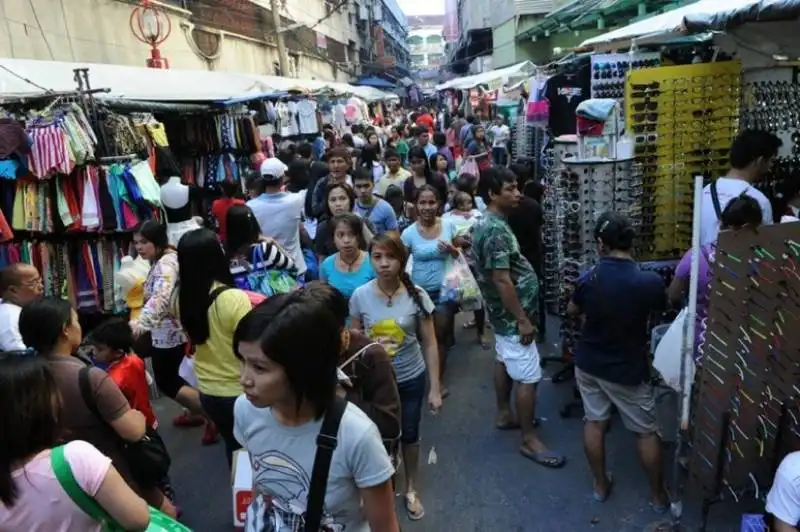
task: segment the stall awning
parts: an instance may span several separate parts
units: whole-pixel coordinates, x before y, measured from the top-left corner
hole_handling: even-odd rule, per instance
[[[159,101],[213,101],[267,92],[275,89],[248,76],[233,73],[196,70],[165,70],[106,64],[27,60],[17,59],[0,59],[0,95],[11,97],[22,97],[40,95],[50,92],[67,92],[76,90],[73,70],[77,68],[89,68],[91,87],[109,89],[106,97],[136,100]]]
[[[583,41],[580,47],[593,47],[637,39],[669,39],[676,36],[706,32],[730,30],[749,22],[766,22],[796,20],[800,15],[800,0],[702,0],[688,5]]]
[[[461,90],[474,88],[480,85],[504,84],[515,78],[522,77],[526,77],[532,74],[536,66],[529,61],[525,61],[512,66],[474,75],[454,79],[436,86],[436,90],[457,89]]]
[[[371,77],[362,78],[358,80],[358,85],[364,86],[368,86],[380,89],[394,89],[395,85],[388,81],[378,77],[373,76]]]
[[[109,64],[44,61],[0,58],[0,103],[3,98],[15,99],[74,92],[76,88],[74,69],[87,67],[92,88],[107,90],[97,98],[162,102],[242,102],[263,97],[267,95],[285,91],[318,92],[328,91],[342,95],[356,94],[369,101],[397,99],[396,95],[368,87],[360,87],[343,83],[217,71],[193,70],[164,70]]]

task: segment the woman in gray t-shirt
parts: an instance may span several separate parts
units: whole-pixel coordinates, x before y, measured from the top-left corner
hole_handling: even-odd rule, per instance
[[[382,343],[393,362],[401,403],[401,440],[406,482],[405,506],[410,519],[417,520],[423,518],[424,510],[416,491],[416,482],[419,464],[419,428],[426,387],[426,372],[430,379],[428,398],[429,407],[435,412],[441,408],[442,401],[437,347],[432,314],[434,305],[427,293],[412,283],[405,271],[408,254],[399,236],[394,231],[375,237],[370,247],[370,256],[377,278],[356,289],[350,300],[351,328],[364,330],[371,339]]]

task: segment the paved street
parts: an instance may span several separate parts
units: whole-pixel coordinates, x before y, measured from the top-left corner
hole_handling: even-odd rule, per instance
[[[658,519],[649,508],[647,484],[636,457],[634,437],[622,429],[621,423],[615,423],[608,437],[608,466],[615,479],[614,493],[604,505],[591,500],[591,481],[582,451],[580,418],[561,419],[557,412],[571,395],[572,382],[554,384],[548,380],[540,386],[538,416],[542,418],[542,436],[551,448],[567,455],[570,462],[561,470],[546,469],[522,457],[518,452],[519,432],[503,432],[493,429],[494,397],[492,383],[492,352],[483,350],[458,326],[458,345],[450,354],[448,384],[451,391],[439,416],[423,418],[423,459],[434,446],[439,459],[435,465],[422,465],[421,495],[427,514],[420,522],[411,523],[406,517],[398,497],[398,511],[403,531],[519,532],[628,532],[648,530]],[[201,429],[177,430],[168,424],[176,410],[174,403],[161,399],[156,406],[163,424],[162,433],[173,456],[172,478],[187,525],[200,532],[231,531],[231,499],[230,480],[221,443],[211,447],[200,447]],[[727,508],[714,507],[708,531],[725,532],[738,530],[739,511],[722,520]],[[696,511],[688,511],[687,524],[697,524]],[[664,423],[665,434],[674,434],[673,423]],[[669,407],[663,404],[661,410],[671,415]],[[542,349],[554,350],[552,342]],[[548,375],[559,367],[546,368]]]

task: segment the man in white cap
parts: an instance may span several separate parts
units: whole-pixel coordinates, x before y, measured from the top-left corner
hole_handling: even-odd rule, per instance
[[[268,158],[260,165],[260,176],[264,189],[262,194],[248,201],[247,205],[253,212],[259,224],[263,235],[274,239],[293,259],[300,277],[304,275],[307,268],[301,248],[300,238],[301,218],[304,205],[304,197],[300,194],[281,191],[285,174],[288,168],[283,162],[276,158]]]

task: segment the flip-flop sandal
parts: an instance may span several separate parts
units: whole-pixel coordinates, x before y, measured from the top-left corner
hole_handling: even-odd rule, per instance
[[[527,458],[544,467],[555,469],[563,467],[566,462],[566,457],[558,453],[552,451],[536,452],[531,452],[524,449],[520,449],[520,453]]]
[[[407,493],[405,496],[405,507],[408,517],[412,521],[416,521],[421,519],[424,517],[425,513],[424,507],[417,497],[415,493]],[[412,507],[416,503],[417,508],[415,512]]]
[[[476,325],[475,321],[473,320],[471,320],[463,324],[463,329],[467,330],[470,329],[474,328]]]
[[[668,503],[664,505],[657,505],[653,502],[651,501],[650,500],[649,505],[653,512],[659,515],[663,515],[669,510],[670,506],[670,504]]]
[[[496,429],[501,430],[512,430],[519,429],[520,425],[518,421],[508,421],[510,422],[500,423],[496,423],[495,425]]]
[[[612,492],[614,483],[613,482],[613,475],[610,473],[606,473],[606,478],[608,482],[608,486],[606,490],[606,493],[602,495],[593,490],[592,495],[594,500],[600,503],[606,502],[610,496]]]
[[[487,350],[488,350],[492,347],[490,342],[488,340],[480,339],[479,337],[478,342],[482,348],[482,349]]]

